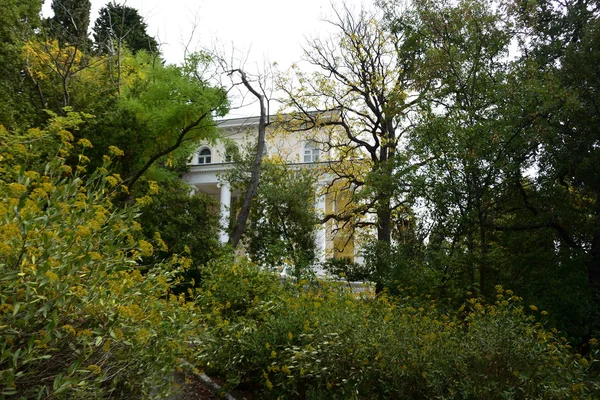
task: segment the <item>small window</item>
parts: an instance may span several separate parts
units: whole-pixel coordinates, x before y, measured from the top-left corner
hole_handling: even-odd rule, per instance
[[[198,164],[210,164],[211,162],[211,150],[208,148],[204,148],[200,150],[198,157]]]
[[[312,142],[307,142],[304,148],[304,162],[306,163],[317,162],[319,161],[320,151],[316,144]]]

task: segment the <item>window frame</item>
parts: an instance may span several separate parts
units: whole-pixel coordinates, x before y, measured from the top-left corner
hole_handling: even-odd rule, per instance
[[[200,165],[211,164],[212,162],[212,150],[207,146],[203,146],[198,152],[197,164]],[[209,153],[201,154],[204,152],[208,152]]]
[[[320,158],[320,149],[315,142],[310,141],[305,143],[304,147],[303,158],[304,163],[312,163],[319,162]]]

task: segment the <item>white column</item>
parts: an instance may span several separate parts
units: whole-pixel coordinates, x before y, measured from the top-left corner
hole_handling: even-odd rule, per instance
[[[220,242],[224,244],[228,242],[229,238],[227,230],[229,226],[230,216],[231,191],[229,182],[222,182],[220,185],[220,223],[221,227],[220,236]]]
[[[326,251],[326,224],[322,224],[317,227],[315,234],[315,238],[317,254],[317,261],[320,265],[325,261]],[[326,212],[326,200],[325,195],[317,195],[315,203],[315,209],[319,218],[323,217]],[[315,272],[323,272],[318,270]]]

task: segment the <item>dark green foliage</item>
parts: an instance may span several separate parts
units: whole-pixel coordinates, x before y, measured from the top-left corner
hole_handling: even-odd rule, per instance
[[[541,304],[549,310],[553,322],[576,341],[594,333],[599,308],[597,290],[600,285],[600,211],[598,101],[598,10],[596,2],[568,1],[560,4],[548,1],[506,3],[502,6],[494,1],[465,0],[452,5],[435,1],[416,1],[411,13],[395,15],[401,7],[386,7],[390,27],[398,33],[418,31],[426,49],[421,77],[430,85],[429,100],[410,138],[412,155],[423,162],[418,180],[412,180],[413,196],[424,203],[428,230],[418,236],[429,238],[422,252],[416,242],[409,245],[405,259],[418,268],[432,269],[441,275],[441,293],[460,297],[465,288],[486,296],[493,296],[496,283],[512,288],[531,302]],[[509,44],[519,40],[522,50],[516,63],[511,61]],[[394,252],[386,249],[371,253],[374,266]]]
[[[191,195],[189,186],[181,181],[173,180],[160,185],[158,194],[154,195],[150,203],[141,209],[140,221],[143,233],[149,241],[154,240],[158,234],[166,246],[156,248],[151,259],[153,263],[158,261],[170,259],[174,254],[187,254],[192,260],[192,265],[184,274],[184,286],[193,286],[192,279],[198,284],[201,279],[199,267],[219,257],[222,250],[218,241],[219,223],[219,210],[218,205],[214,199],[201,193]]]
[[[373,280],[373,275],[368,266],[357,263],[346,257],[340,258],[331,258],[326,260],[322,268],[331,274],[347,281],[347,282],[366,281]]]
[[[90,41],[88,37],[88,29],[90,22],[90,18],[91,0],[53,0],[51,6],[54,13],[54,16],[46,21],[49,36],[58,39],[61,45],[69,45],[77,47],[81,50],[88,50],[90,46]]]
[[[127,6],[123,4],[109,3],[100,9],[98,18],[93,26],[95,47],[99,53],[112,55],[119,51],[120,46],[125,46],[134,54],[141,50],[156,54],[159,50],[159,46],[156,40],[147,33],[147,25],[136,9]]]
[[[8,0],[3,2],[0,8],[0,117],[0,123],[9,129],[20,129],[30,126],[35,126],[36,121],[32,121],[31,117],[34,113],[31,106],[32,88],[27,80],[23,79],[22,72],[23,59],[22,54],[22,48],[26,41],[33,36],[35,28],[39,27],[40,23],[39,15],[42,4],[42,0]]]
[[[365,245],[364,254],[364,265],[363,270],[368,273],[367,280],[376,283],[378,291],[385,288],[390,294],[397,294],[405,288],[413,288],[417,293],[439,295],[442,273],[440,269],[440,264],[438,259],[432,257],[433,255],[425,254],[425,247],[415,243],[410,244],[398,243],[387,245],[377,241],[373,241]]]
[[[271,268],[280,268],[284,266],[288,269],[287,273],[299,278],[310,272],[309,267],[315,262],[315,227],[317,223],[317,219],[314,208],[315,190],[315,173],[309,169],[292,169],[284,163],[264,160],[261,172],[262,180],[252,207],[250,226],[246,234],[248,241],[248,251],[254,261],[265,265]]]
[[[447,312],[441,309],[438,302],[403,291],[399,297],[356,298],[345,289],[345,285],[320,283],[310,286],[305,281],[291,287],[276,285],[276,278],[252,265],[214,264],[206,281],[200,298],[202,310],[212,310],[211,324],[197,350],[198,362],[208,372],[226,377],[228,385],[250,387],[261,398],[364,399],[369,398],[426,399],[531,399],[596,398],[600,389],[589,359],[570,353],[569,348],[557,334],[534,322],[545,317],[534,307],[524,306],[520,298],[500,287],[496,288],[496,301],[488,304],[472,297],[456,311]],[[236,297],[238,286],[243,296]]]

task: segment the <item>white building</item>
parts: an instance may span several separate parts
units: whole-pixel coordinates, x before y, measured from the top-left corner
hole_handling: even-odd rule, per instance
[[[221,227],[229,226],[231,205],[241,194],[231,190],[229,183],[222,178],[223,172],[232,167],[232,156],[228,153],[236,148],[242,152],[246,144],[255,142],[258,135],[258,117],[249,117],[223,120],[216,122],[222,139],[212,144],[208,143],[201,145],[192,158],[189,172],[184,175],[184,180],[193,186],[194,190],[208,194],[219,200],[221,213]],[[275,122],[267,127],[265,156],[282,158],[285,162],[301,167],[326,166],[331,157],[312,140],[314,133],[286,132],[278,128]],[[316,245],[319,261],[332,257],[347,257],[354,261],[361,262],[356,252],[353,240],[341,234],[331,220],[326,224],[316,228]],[[334,194],[318,194],[315,200],[315,208],[322,216],[335,210],[339,203]],[[328,173],[322,173],[318,185],[326,185],[328,181]],[[225,229],[221,229],[220,240],[224,243],[228,241],[228,235]]]

